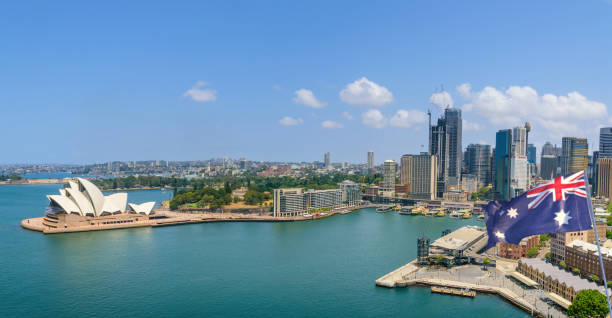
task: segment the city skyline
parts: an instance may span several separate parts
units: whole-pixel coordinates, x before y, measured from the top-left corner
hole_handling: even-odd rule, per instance
[[[427,109],[437,119],[446,105],[462,109],[465,144],[478,143],[494,144],[495,132],[530,120],[533,126],[529,141],[539,149],[547,139],[558,145],[563,136],[585,137],[595,142],[599,126],[608,125],[612,95],[606,84],[612,67],[607,61],[612,48],[607,36],[612,30],[607,20],[612,10],[609,1],[594,1],[580,4],[551,2],[525,3],[390,3],[384,7],[350,3],[272,4],[191,3],[182,8],[156,2],[144,7],[133,4],[122,5],[119,11],[113,5],[79,4],[66,5],[41,3],[33,7],[13,3],[0,13],[0,20],[7,31],[0,83],[5,90],[0,98],[6,120],[0,128],[7,149],[0,163],[83,163],[156,159],[191,160],[215,157],[248,158],[261,161],[313,161],[329,150],[337,162],[361,162],[366,150],[374,150],[378,162],[427,150]],[[277,150],[263,146],[273,138],[286,146]],[[584,23],[566,24],[560,16],[571,16]],[[303,29],[316,18],[317,24]]]

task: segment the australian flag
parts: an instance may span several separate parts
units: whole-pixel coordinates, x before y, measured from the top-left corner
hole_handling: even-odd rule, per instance
[[[517,244],[525,237],[538,234],[569,232],[592,229],[591,215],[589,211],[590,197],[587,193],[588,189],[584,171],[569,175],[558,177],[547,183],[539,185],[509,201],[490,201],[485,209],[485,216],[488,235],[488,248],[493,246],[498,242],[503,242]]]

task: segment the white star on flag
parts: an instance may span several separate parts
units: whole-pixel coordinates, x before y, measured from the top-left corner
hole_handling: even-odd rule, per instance
[[[564,226],[562,225],[568,224],[568,221],[573,218],[567,214],[562,208],[559,212],[555,213],[556,215],[556,217],[554,219],[558,224],[559,227]]]
[[[505,234],[499,231],[496,231],[495,236],[499,238],[500,239],[505,240]]]
[[[511,208],[506,212],[508,212],[508,216],[511,218],[516,218],[518,214],[518,212],[515,208]]]

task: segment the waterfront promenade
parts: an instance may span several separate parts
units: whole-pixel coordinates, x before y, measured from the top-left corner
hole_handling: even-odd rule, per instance
[[[46,217],[41,217],[25,219],[21,221],[21,226],[26,229],[49,234],[94,231],[119,229],[143,227],[156,227],[199,223],[222,222],[286,222],[316,220],[333,216],[337,214],[346,214],[358,209],[368,208],[363,206],[355,206],[335,209],[326,214],[313,215],[309,216],[275,217],[271,215],[267,215],[236,213],[215,213],[211,212],[193,213],[176,212],[161,208],[156,210],[154,214],[149,217],[137,214],[124,213],[115,215],[96,217],[82,217],[87,222],[80,222],[77,224],[65,226],[56,226],[53,221]]]
[[[490,268],[483,270],[481,266],[471,265],[465,265],[449,269],[428,267],[417,267],[416,260],[383,276],[376,281],[377,286],[392,288],[415,286],[434,286],[473,290],[479,293],[494,294],[499,296],[534,316],[545,317],[566,317],[566,315],[556,307],[543,300],[546,296],[544,291],[536,289],[527,289],[507,277],[510,272],[514,270],[511,264],[503,264],[502,269]]]

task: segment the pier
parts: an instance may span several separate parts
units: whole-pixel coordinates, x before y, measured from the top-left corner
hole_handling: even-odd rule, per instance
[[[446,294],[462,296],[466,297],[470,297],[472,298],[476,296],[476,292],[468,289],[459,289],[443,287],[433,286],[431,288],[431,292],[434,293]]]
[[[432,293],[438,293],[468,297],[475,297],[476,293],[496,295],[522,309],[533,316],[542,317],[565,317],[565,314],[559,311],[512,281],[506,277],[507,273],[497,269],[484,270],[479,266],[465,265],[450,269],[442,268],[419,267],[415,260],[398,268],[374,281],[377,286],[388,288],[402,288],[412,286],[430,287]]]

